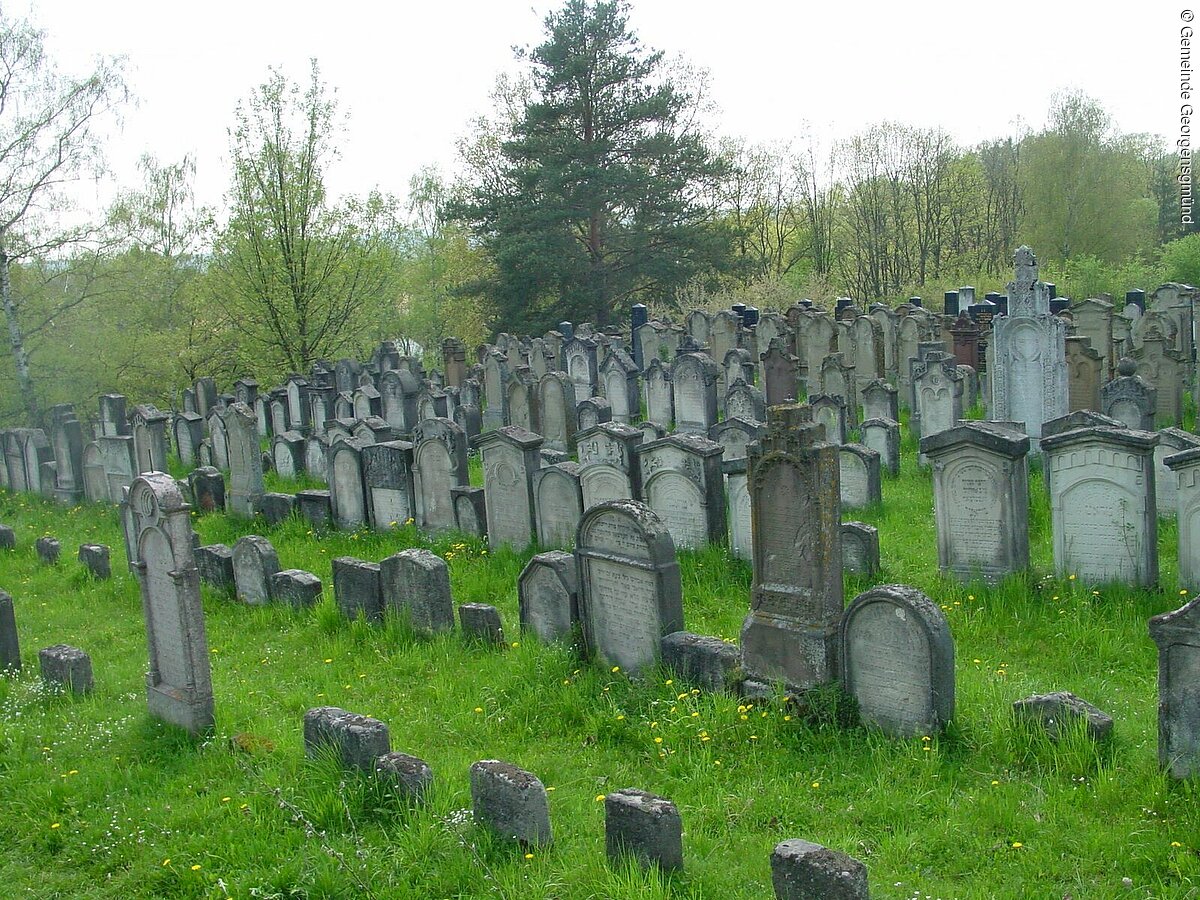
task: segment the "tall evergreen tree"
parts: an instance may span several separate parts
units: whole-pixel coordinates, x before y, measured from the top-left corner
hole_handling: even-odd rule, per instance
[[[501,148],[500,179],[477,178],[455,213],[471,223],[496,262],[491,285],[504,327],[534,330],[550,326],[564,317],[607,324],[618,306],[637,298],[669,295],[673,289],[724,264],[729,243],[713,225],[715,187],[725,168],[689,116],[696,99],[668,77],[662,53],[645,49],[628,25],[628,3],[570,0],[545,20],[546,41],[528,53],[534,92]]]

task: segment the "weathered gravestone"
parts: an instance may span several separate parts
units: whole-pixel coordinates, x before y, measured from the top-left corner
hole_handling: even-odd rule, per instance
[[[303,720],[303,740],[306,756],[312,758],[323,752],[332,752],[344,767],[373,774],[378,760],[390,752],[390,733],[385,722],[334,707],[321,707],[306,710]]]
[[[487,522],[485,489],[468,485],[457,485],[450,489],[454,506],[456,526],[458,530],[475,537],[487,538]]]
[[[19,638],[15,618],[14,604],[11,596],[4,591],[0,591],[0,674],[7,672],[18,672],[21,668],[21,662],[19,646]]]
[[[589,430],[599,424],[610,422],[612,418],[611,407],[606,399],[599,397],[592,397],[579,401],[576,410],[576,431],[581,432]]]
[[[534,556],[519,575],[518,582],[519,617],[522,630],[531,632],[544,642],[570,641],[574,634],[574,627],[579,620],[578,586],[575,556],[563,551],[549,551]]]
[[[862,507],[881,502],[881,461],[878,453],[861,444],[844,444],[839,448],[840,496],[843,507]]]
[[[1200,595],[1177,610],[1152,617],[1149,622],[1149,633],[1158,648],[1158,683],[1159,695],[1158,718],[1158,762],[1175,779],[1185,779],[1200,776]]]
[[[197,547],[194,552],[195,560],[201,582],[221,591],[234,591],[236,586],[233,566],[232,549],[220,543]]]
[[[1127,428],[1144,431],[1154,431],[1157,391],[1137,374],[1137,363],[1128,357],[1119,360],[1117,377],[1101,388],[1101,412],[1124,423]]]
[[[1061,575],[1074,574],[1093,582],[1117,581],[1140,586],[1150,586],[1158,580],[1157,519],[1154,486],[1154,447],[1159,439],[1152,433],[1104,427],[1084,427],[1043,438],[1042,446],[1050,475],[1051,517],[1055,570]]]
[[[81,564],[87,569],[89,574],[96,579],[105,580],[111,578],[111,550],[107,545],[97,544],[83,544],[79,546],[78,557]]]
[[[799,389],[799,359],[788,351],[783,338],[775,338],[769,342],[767,351],[761,355],[765,400],[767,406],[793,402],[797,399]]]
[[[897,389],[881,379],[873,379],[865,384],[860,393],[864,411],[864,420],[884,418],[899,421],[899,412],[898,393]]]
[[[1175,480],[1175,498],[1178,532],[1178,580],[1182,588],[1200,589],[1200,448],[1193,448],[1167,457],[1164,462],[1169,471],[1167,476]]]
[[[654,866],[665,872],[683,869],[682,826],[681,817],[675,804],[665,798],[638,789],[628,788],[607,794],[604,799],[605,807],[605,841],[606,855],[611,861],[618,862],[628,855],[644,868]]]
[[[759,423],[765,420],[766,401],[761,391],[745,381],[740,379],[731,383],[726,393],[724,403],[725,416],[727,420],[737,418],[749,422]]]
[[[808,403],[814,423],[824,428],[825,439],[840,445],[846,441],[849,429],[847,405],[844,397],[827,394],[813,393],[808,396]]]
[[[864,864],[844,853],[800,839],[793,839],[779,843],[772,852],[771,861],[772,884],[776,900],[869,900],[868,872]]]
[[[564,462],[549,466],[545,466],[534,471],[532,481],[538,544],[544,547],[568,547],[572,545],[583,510],[583,501],[579,466],[571,462]]]
[[[214,725],[214,708],[209,655],[189,511],[173,479],[158,472],[140,476],[130,489],[129,505],[134,533],[128,540],[137,547],[137,561],[132,567],[139,581],[149,652],[149,671],[147,675],[148,708],[152,714],[196,734]]]
[[[680,351],[672,365],[671,378],[675,427],[677,432],[707,434],[709,429],[717,421],[717,380],[720,370],[711,357],[700,351]]]
[[[580,481],[584,510],[608,500],[621,499],[635,499],[642,496],[641,474],[636,457],[636,450],[644,438],[640,429],[616,423],[602,423],[577,435]]]
[[[879,454],[881,471],[894,476],[899,475],[900,461],[900,426],[895,420],[880,418],[866,418],[860,426],[861,440],[863,445]]]
[[[295,569],[287,569],[274,573],[271,577],[271,592],[273,601],[299,609],[310,607],[320,601],[322,594],[322,582],[317,576],[306,571]]]
[[[142,404],[135,407],[129,418],[134,445],[135,469],[137,473],[156,471],[164,473],[167,469],[167,453],[166,428],[167,416],[151,405]]]
[[[1065,338],[1065,356],[1068,373],[1069,412],[1083,409],[1100,410],[1100,389],[1105,380],[1105,359],[1098,350],[1092,347],[1090,337],[1075,335]]]
[[[368,519],[367,501],[363,475],[362,453],[364,445],[356,439],[338,439],[333,443],[329,459],[329,483],[334,525],[339,529],[352,530],[366,523]]]
[[[332,571],[335,602],[342,615],[349,620],[354,620],[361,614],[367,622],[380,622],[383,618],[383,608],[381,565],[346,556],[335,558],[332,562]]]
[[[629,424],[638,417],[640,398],[639,369],[629,355],[623,350],[614,346],[609,351],[599,369],[600,384],[603,390],[603,395],[609,402],[612,413],[612,421]]]
[[[575,446],[576,418],[576,401],[574,386],[569,378],[561,372],[551,371],[542,376],[537,383],[537,395],[540,408],[543,437],[547,448],[573,453]]]
[[[680,575],[673,542],[664,522],[647,506],[632,500],[607,501],[586,511],[578,529],[575,552],[580,579],[580,615],[587,644],[594,653],[632,675],[653,664],[658,659],[661,636],[684,629]]]
[[[174,421],[173,428],[175,443],[180,461],[185,466],[195,466],[199,457],[199,449],[204,437],[204,421],[198,414],[185,412],[177,415]]]
[[[59,404],[50,409],[51,428],[49,438],[53,449],[55,465],[54,496],[60,503],[73,504],[83,499],[83,436],[82,427],[74,412],[72,404]]]
[[[64,644],[59,644],[40,650],[38,655],[42,680],[47,685],[60,686],[74,694],[86,694],[92,692],[94,685],[91,657],[83,649]]]
[[[915,403],[914,417],[919,419],[918,432],[922,439],[953,427],[963,416],[963,379],[952,357],[944,353],[930,352],[912,368]],[[918,461],[924,466],[926,460],[921,456]]]
[[[780,681],[800,691],[834,680],[837,675],[837,626],[843,607],[838,447],[821,439],[821,428],[813,423],[809,406],[794,404],[769,408],[767,435],[750,449],[748,458],[753,542],[753,579],[750,610],[741,632],[744,668],[750,677],[762,682]]]
[[[232,551],[233,571],[237,596],[246,603],[253,605],[261,605],[269,603],[271,599],[271,577],[280,570],[278,556],[274,548],[266,538],[256,535],[245,535],[235,543]]]
[[[1176,517],[1177,476],[1165,465],[1165,458],[1193,448],[1200,447],[1200,437],[1173,426],[1160,429],[1157,433],[1160,441],[1155,448],[1155,482],[1157,514],[1161,517]]]
[[[674,421],[674,400],[669,363],[655,358],[649,365],[643,380],[646,419],[662,423],[666,427]]]
[[[283,478],[292,479],[305,470],[306,456],[306,438],[299,431],[289,431],[274,436],[271,445],[272,462],[275,471]],[[325,469],[320,469],[317,477],[326,477]]]
[[[724,492],[721,464],[723,451],[719,444],[695,434],[678,434],[637,447],[637,459],[641,474],[642,490],[647,504],[666,524],[676,547],[698,548],[707,543],[723,543],[726,535]]]
[[[546,789],[537,777],[510,764],[497,760],[482,760],[470,766],[470,788],[475,819],[500,837],[515,841],[524,846],[539,846],[551,843],[552,837]]]
[[[950,721],[954,712],[954,647],[947,622],[938,606],[920,591],[903,585],[883,585],[862,593],[845,609],[840,628],[842,682],[847,692],[856,700],[862,721],[878,726],[891,737],[906,738],[937,733]]]
[[[880,550],[878,530],[873,526],[860,522],[842,522],[841,529],[843,567],[845,571],[868,576],[874,576],[880,567]]]
[[[489,546],[494,548],[507,544],[517,550],[523,549],[535,540],[535,506],[532,480],[533,474],[540,466],[541,437],[513,424],[486,433],[477,441],[483,460],[485,497]]]
[[[221,417],[226,434],[230,475],[228,510],[232,516],[246,518],[253,517],[259,500],[265,491],[264,485],[262,460],[254,414],[250,407],[240,402],[235,402],[226,407]]]
[[[448,419],[431,419],[420,423],[413,431],[413,475],[417,526],[423,530],[436,531],[456,528],[456,517],[451,489],[456,485],[469,483],[467,460],[466,434],[462,428]]]
[[[1027,569],[1029,561],[1027,454],[1030,446],[1029,437],[990,423],[966,421],[921,441],[921,451],[931,460],[933,472],[939,567],[964,579],[979,577],[994,583],[1011,573]]]
[[[454,624],[454,615],[448,567],[445,561],[430,551],[423,549],[407,549],[384,559],[380,565],[380,579],[384,608],[404,618],[416,632],[431,634],[452,629]]]
[[[412,467],[413,445],[405,441],[388,441],[364,447],[361,452],[361,461],[369,522],[374,530],[386,531],[405,525],[409,519],[415,519],[415,511]]]

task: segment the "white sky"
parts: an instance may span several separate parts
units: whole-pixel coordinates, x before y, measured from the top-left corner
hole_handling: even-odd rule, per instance
[[[1041,126],[1053,91],[1076,86],[1103,102],[1122,130],[1159,133],[1174,143],[1179,119],[1178,61],[1182,3],[1145,0],[1117,4],[1016,0],[988,4],[803,0],[635,0],[630,22],[645,44],[707,69],[720,114],[715,130],[755,142],[798,137],[807,122],[823,138],[845,138],[882,119],[946,128],[963,145],[1012,133],[1017,120]],[[86,0],[13,0],[7,14],[28,12],[47,33],[50,52],[64,71],[83,72],[98,53],[128,57],[130,84],[139,101],[107,152],[114,177],[129,186],[137,184],[136,161],[146,151],[169,163],[191,153],[197,159],[197,192],[202,203],[220,204],[228,183],[228,131],[236,103],[265,79],[269,65],[281,65],[293,81],[304,82],[314,55],[349,118],[340,158],[327,177],[332,193],[362,193],[374,187],[405,197],[409,177],[424,164],[454,167],[454,145],[470,118],[487,110],[487,98],[499,71],[516,68],[511,47],[540,43],[544,16],[558,5],[543,0],[336,2],[299,0]],[[105,187],[88,190],[93,202],[108,198]]]

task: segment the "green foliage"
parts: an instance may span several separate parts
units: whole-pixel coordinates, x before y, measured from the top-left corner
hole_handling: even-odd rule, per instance
[[[664,70],[662,53],[646,51],[628,25],[626,3],[571,0],[545,19],[547,40],[529,53],[534,95],[522,105],[510,132],[500,140],[498,167],[477,173],[455,215],[471,223],[496,264],[492,285],[500,320],[508,330],[542,331],[565,317],[603,324],[612,321],[617,306],[643,296],[666,295],[698,274],[706,274],[722,266],[726,249],[722,233],[709,227],[711,212],[700,196],[714,186],[725,170],[687,116],[696,100]]]
[[[1164,277],[1168,281],[1194,285],[1200,284],[1200,233],[1194,233],[1167,243],[1161,250],[1161,263]]]

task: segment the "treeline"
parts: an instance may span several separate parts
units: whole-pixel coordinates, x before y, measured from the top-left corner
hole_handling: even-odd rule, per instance
[[[84,106],[58,131],[0,118],[0,200],[0,285],[9,337],[0,360],[0,418],[29,422],[54,402],[92,405],[97,394],[117,390],[139,400],[173,406],[178,386],[208,374],[225,384],[246,373],[269,385],[322,359],[363,355],[382,338],[400,336],[431,352],[450,334],[473,345],[500,331],[539,333],[564,320],[621,323],[631,302],[648,302],[658,314],[736,302],[783,309],[805,296],[823,302],[840,295],[895,303],[915,293],[933,298],[960,284],[1003,290],[1015,245],[1030,244],[1060,294],[1077,299],[1175,280],[1200,283],[1200,237],[1181,230],[1177,160],[1159,136],[1124,134],[1099,103],[1077,91],[1056,96],[1041,128],[1026,127],[976,146],[962,146],[948,132],[883,121],[836,143],[810,132],[791,143],[756,146],[710,133],[705,77],[643,46],[629,26],[627,3],[569,0],[547,18],[544,43],[522,52],[524,74],[498,80],[491,113],[469,124],[453,174],[427,169],[411,179],[406,200],[378,193],[362,198],[329,198],[324,178],[337,153],[340,117],[316,66],[300,84],[273,70],[233,113],[230,186],[224,211],[198,208],[192,195],[193,164],[143,160],[144,183],[121,197],[101,223],[65,230],[56,220],[54,183],[82,173],[89,154],[58,160],[49,149],[79,138],[123,88],[119,72],[104,67],[104,103]],[[9,89],[50,103],[66,86],[25,61],[41,36],[26,23],[0,18],[0,61],[11,74]],[[23,173],[32,149],[45,148],[47,172]]]

